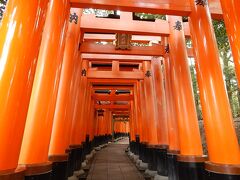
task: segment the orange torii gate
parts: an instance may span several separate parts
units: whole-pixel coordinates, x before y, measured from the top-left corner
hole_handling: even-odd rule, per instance
[[[231,112],[224,84],[211,17],[218,19],[224,18],[233,53],[238,82],[240,82],[240,1],[236,0],[229,1],[225,0],[190,0],[166,0],[152,1],[142,0],[123,1],[101,0],[97,1],[89,0],[43,0],[26,2],[15,0],[9,0],[0,27],[0,144],[0,179],[52,179],[65,179],[81,168],[81,164],[94,146],[105,143],[111,139],[111,113],[117,111],[129,111],[130,120],[129,124],[130,128],[131,151],[140,157],[141,163],[147,163],[149,170],[162,176],[167,176],[171,179],[202,179],[213,180],[221,179],[238,180],[240,175],[240,150],[233,124]],[[167,21],[151,22],[136,22],[128,18],[130,13],[122,13],[125,24],[120,20],[115,21],[120,23],[113,27],[114,20],[100,19],[101,24],[96,24],[96,20],[92,15],[88,23],[86,18],[91,16],[81,15],[84,7],[137,12],[141,12],[167,15]],[[208,160],[203,154],[199,131],[193,99],[192,88],[187,61],[187,56],[195,57],[195,61],[208,148]],[[113,38],[108,35],[95,35],[91,38],[86,32],[103,33],[129,33],[135,36],[135,42],[149,42],[153,40],[152,36],[162,36],[158,44],[152,46],[138,47],[132,46],[131,50],[116,50],[112,44],[100,45],[94,42],[101,40],[109,42]],[[104,97],[106,101],[130,100],[128,104],[95,104],[94,98],[101,100],[100,95],[92,97],[92,91],[96,85],[102,85],[107,90],[120,88],[129,86],[130,93],[127,97]],[[93,61],[97,61],[101,63],[111,62],[111,68],[102,69],[91,66]],[[185,43],[185,37],[191,37],[193,44],[193,49],[187,49]],[[189,23],[183,23],[181,16],[189,17]],[[95,109],[105,109],[103,115]],[[140,37],[135,35],[145,35],[150,39]],[[126,62],[122,69],[121,62]],[[150,56],[160,56],[164,59],[154,57]],[[158,30],[155,26],[164,28]]]

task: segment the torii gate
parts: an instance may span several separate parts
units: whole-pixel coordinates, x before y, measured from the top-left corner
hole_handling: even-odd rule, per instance
[[[25,2],[17,0],[9,0],[0,28],[0,172],[0,179],[52,179],[62,179],[72,175],[74,171],[79,169],[82,160],[91,148],[91,144],[98,139],[96,131],[95,120],[99,118],[96,114],[95,107],[114,110],[125,109],[130,110],[130,127],[131,151],[139,155],[142,162],[147,163],[150,170],[157,171],[159,175],[166,176],[167,170],[165,158],[167,157],[169,165],[168,173],[169,179],[202,179],[204,175],[207,180],[224,179],[240,179],[240,153],[227,96],[225,91],[216,42],[210,18],[224,19],[232,48],[238,81],[240,82],[240,1],[214,0],[209,1],[203,0],[150,0],[124,0],[120,1],[102,0],[97,1],[89,0],[42,0]],[[94,8],[111,9],[132,12],[141,12],[167,15],[167,21],[145,22],[135,22],[129,19],[128,13],[123,13],[125,24],[121,20],[116,20],[117,24],[113,27],[113,20],[99,20],[100,26],[92,16],[88,23],[80,8]],[[135,98],[128,105],[113,105],[101,107],[95,103],[91,93],[95,83],[110,86],[133,86],[131,95]],[[187,60],[188,56],[195,58],[196,67],[206,134],[209,155],[208,160],[203,155],[192,90]],[[121,33],[132,34],[137,42],[148,42],[161,36],[159,44],[148,47],[134,47],[127,51],[116,50],[112,45],[96,45],[93,41],[103,40],[112,41],[112,35],[99,35],[98,33]],[[102,60],[110,62],[112,69],[108,71],[102,71],[94,70],[89,62]],[[121,71],[121,62],[137,65],[138,69],[133,68],[129,71]],[[194,49],[185,49],[185,36],[192,39]],[[189,23],[183,23],[181,16],[189,16]],[[109,136],[110,125],[100,135],[104,133]],[[96,33],[92,36],[85,32]],[[69,167],[68,174],[64,171]],[[148,36],[147,40],[141,36]],[[66,155],[66,148],[70,153]],[[158,29],[153,27],[164,27]]]

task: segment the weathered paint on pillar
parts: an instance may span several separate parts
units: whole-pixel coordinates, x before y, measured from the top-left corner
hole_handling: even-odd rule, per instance
[[[157,131],[157,124],[156,109],[154,102],[155,101],[153,91],[154,86],[153,85],[152,71],[151,67],[151,63],[148,61],[144,61],[143,63],[143,67],[145,76],[144,81],[144,86],[145,92],[144,90],[145,96],[145,100],[146,116],[146,120],[148,128],[148,141],[149,145],[156,145],[158,144]]]
[[[180,150],[179,143],[178,127],[176,115],[175,106],[173,98],[174,97],[172,79],[171,67],[170,63],[171,63],[169,56],[169,54],[166,54],[164,57],[165,82],[166,92],[166,99],[167,113],[168,131],[169,147],[169,151],[177,152]]]
[[[71,126],[72,120],[67,117],[68,104],[68,100],[71,99],[70,89],[71,87],[71,80],[73,76],[74,68],[76,67],[78,59],[74,58],[78,50],[78,46],[80,33],[80,20],[78,20],[77,24],[73,22],[69,22],[68,30],[67,34],[65,51],[64,52],[63,62],[58,94],[57,99],[56,107],[54,116],[52,133],[51,137],[51,141],[49,151],[49,155],[64,155],[69,145],[69,141],[70,137],[69,130]],[[71,9],[70,13],[72,14],[76,13],[76,15],[80,18],[82,13],[82,9]]]
[[[181,155],[203,156],[203,154],[200,133],[198,123],[197,114],[194,101],[194,97],[193,93],[192,84],[188,62],[185,39],[184,34],[182,27],[183,27],[182,17],[172,16],[168,16],[168,18],[170,29],[170,33],[169,42],[171,62],[172,63],[173,81],[174,98],[176,105],[177,120],[179,129],[179,139]]]
[[[240,151],[235,130],[234,127],[233,120],[224,84],[223,76],[219,59],[217,46],[208,5],[203,6],[195,4],[194,0],[191,0],[192,12],[190,16],[190,26],[196,60],[196,68],[202,106],[203,116],[209,156],[209,160],[213,163],[222,164],[240,164]]]
[[[12,170],[17,167],[24,129],[32,87],[36,66],[38,53],[40,48],[41,39],[41,35],[44,25],[47,8],[48,0],[40,0],[27,2],[16,0],[8,0],[8,2],[4,16],[0,25],[0,101],[0,159],[0,175],[2,170]],[[11,143],[13,139],[15,143]]]
[[[57,95],[60,76],[63,57],[63,51],[65,44],[66,33],[69,17],[69,0],[60,1],[56,0],[52,0],[49,5],[45,27],[44,26],[43,39],[41,45],[33,88],[27,118],[24,135],[19,162],[21,164],[26,164],[30,166],[32,164],[41,164],[48,162],[48,153],[51,135],[53,119],[55,108]],[[63,14],[63,16],[59,16],[59,14]]]
[[[158,132],[158,141],[160,145],[168,145],[168,129],[166,109],[166,103],[164,86],[162,68],[162,63],[160,58],[157,58],[152,60],[153,77],[154,85],[154,90],[155,100],[156,98],[155,104],[157,109],[156,113],[158,114],[156,115],[158,120],[157,122]]]
[[[230,0],[232,1],[226,0],[220,0],[223,13],[224,21],[226,26],[227,32],[229,39],[231,45],[232,53],[234,60],[237,78],[239,87],[240,87],[240,1],[238,0]]]

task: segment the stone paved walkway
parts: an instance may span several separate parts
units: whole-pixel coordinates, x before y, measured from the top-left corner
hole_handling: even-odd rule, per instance
[[[123,139],[117,143],[113,143],[111,144],[107,147],[103,149],[96,154],[91,168],[87,179],[90,180],[144,180],[143,176],[141,174],[127,156],[126,152],[125,154],[125,149],[127,148],[128,144],[128,139]]]

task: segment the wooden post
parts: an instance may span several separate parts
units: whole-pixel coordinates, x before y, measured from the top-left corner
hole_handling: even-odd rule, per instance
[[[176,111],[176,107],[174,99],[175,92],[173,90],[173,85],[172,70],[173,70],[172,66],[172,62],[169,57],[169,53],[166,53],[164,57],[165,80],[167,109],[168,132],[169,140],[169,147],[167,157],[168,171],[165,171],[165,175],[168,174],[169,179],[178,179],[177,155],[180,154],[179,138],[179,133],[177,120]],[[162,174],[164,175],[164,170]]]
[[[43,30],[47,8],[48,0],[38,1],[32,1],[27,3],[23,1],[13,0],[8,0],[6,9],[0,27],[0,104],[1,105],[0,114],[0,178],[14,178],[24,179],[24,174],[22,168],[17,169],[19,156],[23,135],[27,112],[30,99],[37,61],[36,61],[39,51],[41,40],[41,33]]]
[[[193,93],[192,84],[188,62],[184,33],[182,29],[183,26],[182,17],[172,16],[168,16],[169,23],[170,27],[170,35],[169,39],[170,55],[172,62],[172,67],[173,87],[175,95],[174,99],[176,106],[177,119],[179,130],[179,134],[180,154],[178,157],[179,175],[179,179],[188,179],[194,176],[194,175],[203,179],[204,165],[205,158],[203,157],[203,153],[200,134],[198,123],[197,114],[194,101],[194,97]],[[192,173],[186,172],[186,168],[192,169]],[[193,168],[193,164],[197,165]]]
[[[144,61],[143,64],[143,70],[145,75],[144,80],[144,86],[145,100],[146,116],[146,120],[148,128],[148,138],[147,153],[147,157],[148,169],[151,171],[157,171],[157,162],[155,158],[154,158],[156,151],[156,145],[158,145],[157,128],[157,124],[156,109],[157,111],[155,104],[154,93],[153,74],[151,66],[151,62],[147,61]]]
[[[208,173],[207,179],[215,180],[220,178],[232,178],[236,176],[237,180],[240,176],[240,150],[236,134],[234,127],[232,115],[224,84],[223,76],[219,59],[218,50],[211,19],[209,9],[207,4],[200,5],[196,4],[194,0],[191,1],[192,12],[190,16],[190,26],[196,60],[196,68],[202,106],[205,131],[206,131],[206,135],[209,157],[210,162],[206,163],[206,169]]]
[[[71,87],[74,83],[75,76],[81,77],[73,71],[77,72],[79,70],[74,68],[78,66],[79,61],[76,57],[78,50],[78,46],[80,34],[80,21],[78,20],[77,24],[73,22],[69,22],[68,30],[67,34],[65,51],[64,52],[62,68],[56,106],[53,123],[53,128],[51,137],[51,141],[49,149],[49,161],[53,162],[54,170],[58,173],[57,179],[62,179],[67,177],[68,154],[66,154],[66,150],[69,148],[70,132],[70,128],[73,120],[69,118],[67,112],[71,104],[68,104],[69,99],[71,99]],[[77,16],[80,17],[82,13],[82,9],[71,9],[70,14],[76,13]],[[65,169],[65,171],[62,170]]]
[[[48,7],[47,17],[44,29],[43,37],[41,45],[33,87],[24,134],[19,162],[19,164],[24,164],[27,168],[25,175],[28,177],[37,177],[41,178],[43,176],[47,179],[51,178],[51,163],[48,162],[48,153],[52,129],[53,119],[55,108],[62,63],[67,27],[69,19],[70,5],[68,0],[61,1],[55,0],[51,0],[51,1]],[[64,15],[59,16],[60,13]]]
[[[166,101],[164,85],[162,62],[160,58],[154,58],[152,61],[153,76],[154,86],[154,93],[156,101],[155,100],[155,105],[157,109],[156,113],[157,119],[157,125],[158,133],[157,131],[159,145],[155,148],[157,148],[156,153],[157,163],[157,167],[158,175],[163,176],[167,176],[168,167],[167,166],[167,153],[169,141],[168,138],[168,127],[167,118],[166,105]]]

